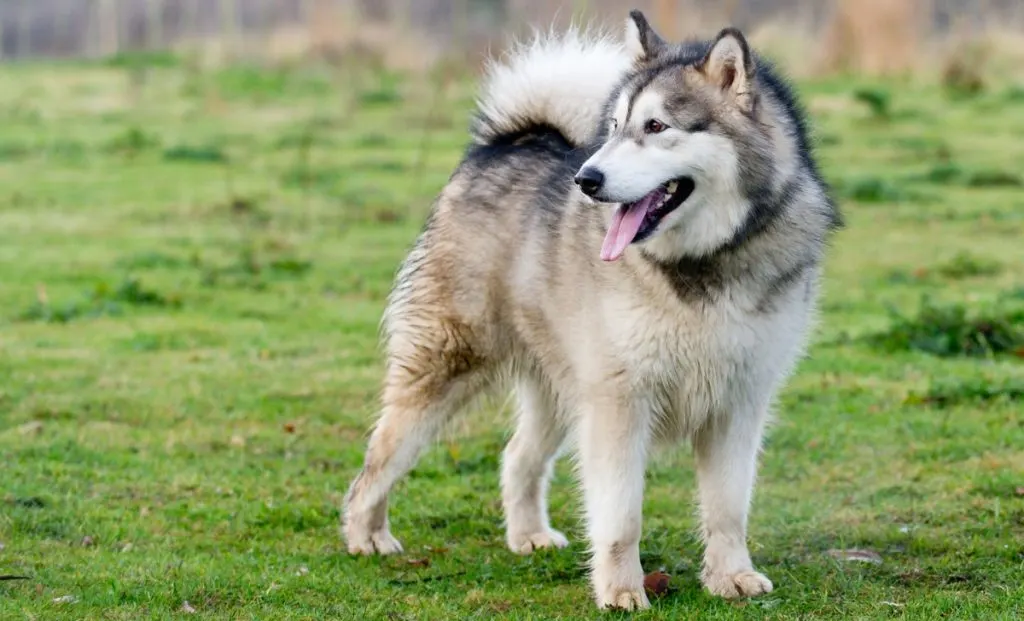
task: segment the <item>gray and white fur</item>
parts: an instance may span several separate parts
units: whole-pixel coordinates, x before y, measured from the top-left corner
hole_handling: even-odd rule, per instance
[[[564,446],[573,448],[584,502],[593,594],[599,608],[647,608],[639,550],[645,466],[655,444],[691,441],[695,453],[704,554],[702,582],[711,593],[732,599],[772,591],[772,582],[753,567],[746,543],[747,522],[762,437],[776,393],[801,356],[811,328],[827,240],[841,220],[814,163],[803,115],[791,90],[766,61],[754,55],[740,31],[725,28],[713,41],[667,44],[633,11],[622,42],[576,30],[539,36],[488,69],[467,154],[438,198],[421,235],[400,269],[382,321],[387,360],[380,415],[369,440],[364,466],[349,488],[343,512],[343,533],[351,554],[389,554],[403,551],[388,525],[387,495],[449,419],[479,394],[513,387],[518,401],[517,427],[502,458],[501,479],[507,545],[516,554],[568,544],[549,522],[546,495],[554,460]]]

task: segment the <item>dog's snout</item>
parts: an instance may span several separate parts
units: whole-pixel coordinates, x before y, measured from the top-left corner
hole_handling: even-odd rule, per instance
[[[591,167],[585,167],[574,177],[574,181],[580,188],[582,192],[589,196],[593,196],[601,190],[605,179],[603,173],[598,169]]]

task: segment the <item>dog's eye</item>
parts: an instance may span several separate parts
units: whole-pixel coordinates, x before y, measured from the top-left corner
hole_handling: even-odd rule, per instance
[[[708,130],[710,126],[710,122],[707,120],[701,120],[688,125],[686,129],[690,133],[694,133],[703,132]]]
[[[645,132],[649,134],[655,134],[660,133],[668,127],[656,119],[650,119],[645,123],[644,128]]]

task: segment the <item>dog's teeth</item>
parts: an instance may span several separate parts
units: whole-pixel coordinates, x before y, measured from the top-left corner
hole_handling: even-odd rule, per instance
[[[674,181],[671,181],[667,186],[667,190],[669,194],[675,193],[678,188],[678,182]]]

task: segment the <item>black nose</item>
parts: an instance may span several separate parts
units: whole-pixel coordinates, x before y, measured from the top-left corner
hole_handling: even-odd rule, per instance
[[[601,190],[604,180],[604,174],[597,169],[592,167],[585,167],[574,177],[574,181],[586,195],[593,196]]]

